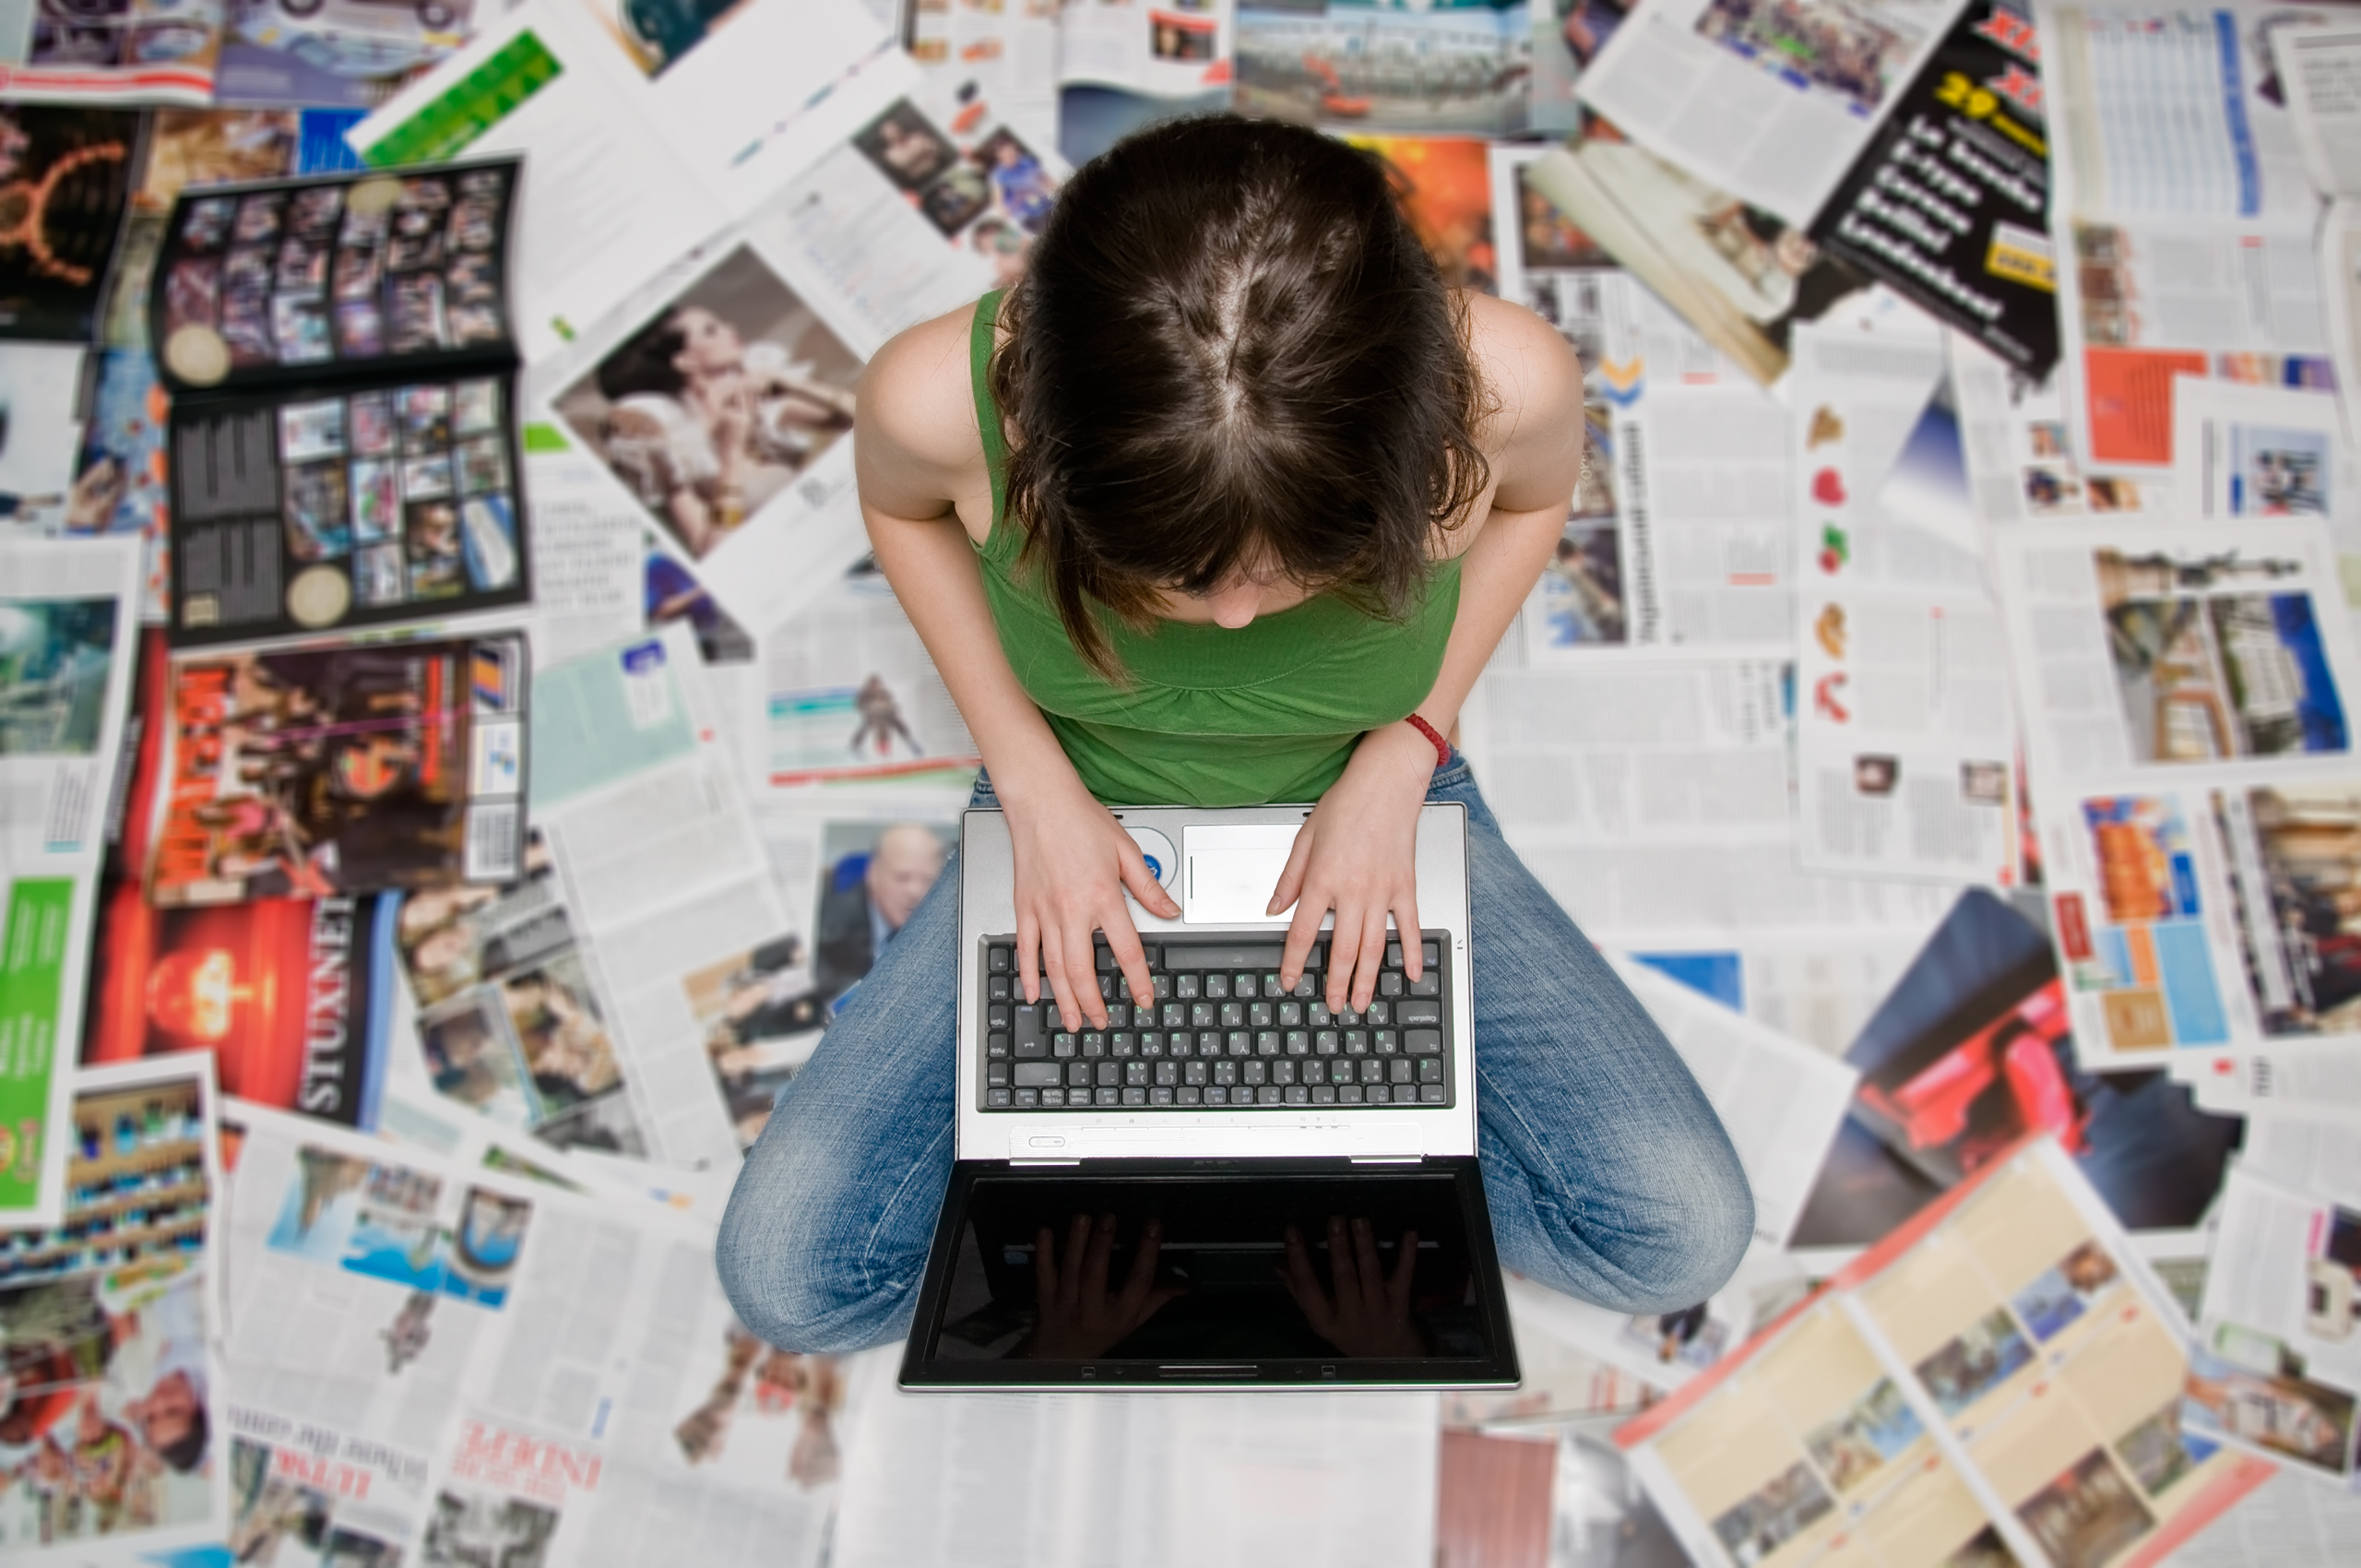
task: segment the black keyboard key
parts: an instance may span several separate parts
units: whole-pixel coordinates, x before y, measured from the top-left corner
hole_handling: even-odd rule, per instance
[[[1005,1032],[993,1032],[987,1036],[987,1060],[1006,1060],[1011,1054],[1010,1036]]]
[[[1010,1066],[1004,1063],[993,1063],[987,1065],[986,1083],[988,1087],[1008,1087],[1010,1083]]]
[[[1404,976],[1397,971],[1389,970],[1380,975],[1377,994],[1390,998],[1402,996],[1404,990]]]
[[[994,975],[988,978],[987,986],[988,1000],[992,1003],[1005,1003],[1013,1000],[1014,991],[1010,977],[1003,975]]]
[[[1095,968],[1100,974],[1114,974],[1119,968],[1114,956],[1109,948],[1102,944],[1095,948]]]
[[[1014,1068],[1014,1084],[1019,1087],[1044,1087],[1061,1084],[1062,1069],[1058,1063],[1025,1062],[1016,1063]]]
[[[1014,948],[1007,946],[995,945],[988,948],[987,962],[988,972],[996,975],[1004,975],[1012,971],[1014,961]]]
[[[1394,1022],[1404,1027],[1418,1026],[1439,1027],[1441,1019],[1440,1001],[1414,998],[1396,1004],[1393,1011]]]
[[[1440,944],[1433,941],[1426,941],[1421,944],[1423,963],[1430,970],[1441,963]]]
[[[1442,1078],[1441,1060],[1430,1058],[1417,1062],[1418,1078],[1421,1084],[1439,1085]]]
[[[1148,1090],[1145,1087],[1127,1087],[1122,1092],[1122,1103],[1128,1106],[1146,1105]]]
[[[1409,989],[1411,995],[1418,997],[1440,997],[1440,976],[1434,969],[1430,968],[1418,980],[1411,982]]]
[[[1048,1032],[1045,1027],[1043,1007],[1039,1004],[1019,1004],[1012,1009],[1014,1053],[1017,1058],[1038,1058],[1048,1055]]]
[[[1438,1105],[1444,1104],[1448,1102],[1448,1092],[1443,1087],[1437,1085],[1428,1085],[1421,1087],[1420,1097],[1423,1103]]]
[[[1050,1056],[1059,1059],[1071,1059],[1076,1054],[1077,1049],[1075,1038],[1072,1033],[1059,1032],[1050,1037]]]
[[[1407,1054],[1418,1056],[1439,1056],[1442,1049],[1441,1033],[1435,1029],[1411,1029],[1404,1032],[1405,1050]]]
[[[1086,1087],[1090,1085],[1092,1069],[1088,1063],[1076,1062],[1066,1064],[1066,1084],[1071,1087]]]
[[[987,1105],[991,1108],[1008,1108],[1012,1106],[1012,1098],[1011,1091],[1005,1088],[994,1088],[987,1091]]]
[[[1403,949],[1399,941],[1388,943],[1385,949],[1384,967],[1389,969],[1400,970],[1403,967]]]
[[[1171,970],[1222,971],[1276,969],[1282,961],[1284,948],[1280,944],[1206,944],[1173,942],[1167,944],[1164,951],[1165,966]]]

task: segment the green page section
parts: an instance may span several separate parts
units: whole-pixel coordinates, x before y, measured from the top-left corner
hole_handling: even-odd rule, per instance
[[[73,882],[65,878],[13,880],[9,887],[4,935],[0,935],[0,1215],[35,1208],[52,1086],[59,1068],[57,1058],[66,950],[72,913]]]
[[[531,30],[524,30],[489,55],[481,65],[389,132],[363,155],[367,164],[381,167],[444,160],[455,157],[563,73],[563,65]]]
[[[536,814],[552,805],[691,754],[698,744],[688,710],[660,640],[650,639],[537,672],[529,719],[529,812]]]

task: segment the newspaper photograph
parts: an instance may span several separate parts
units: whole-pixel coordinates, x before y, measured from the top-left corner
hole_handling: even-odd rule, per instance
[[[512,635],[189,656],[172,662],[167,704],[154,720],[167,729],[165,775],[146,876],[149,900],[160,908],[504,882],[521,871],[528,671],[524,639]]]
[[[2063,983],[2048,936],[1992,892],[1967,889],[1842,1054],[1860,1076],[1860,1088],[1815,1178],[1792,1244],[1815,1249],[1866,1246],[1909,1221],[2032,1133],[2051,1134],[2123,1227],[2142,1238],[2193,1237],[2201,1252],[2201,1230],[2244,1125],[2235,1115],[2222,1115],[2164,1074],[2102,1074],[2078,1063]]]
[[[906,815],[862,815],[850,807],[832,811],[765,809],[758,822],[777,885],[810,899],[795,908],[789,926],[773,939],[692,971],[683,982],[689,1006],[702,1032],[708,1061],[743,1149],[758,1139],[781,1090],[816,1050],[823,1032],[934,885],[957,847],[954,801],[911,797]]]
[[[554,412],[690,556],[724,578],[747,565],[722,552],[745,529],[779,529],[790,519],[762,515],[851,429],[852,389],[861,363],[752,249],[740,246],[621,341],[591,372],[555,398]]]
[[[1533,25],[1525,0],[1489,0],[1428,8],[1399,8],[1362,0],[1312,0],[1311,4],[1238,0],[1235,105],[1240,113],[1298,121],[1336,130],[1373,129],[1418,135],[1515,136],[1528,129]]]
[[[746,692],[754,707],[741,731],[749,739],[754,785],[761,792],[850,782],[959,787],[981,762],[976,745],[930,658],[875,561],[864,553],[792,617],[772,628],[762,643],[762,679]]]
[[[397,936],[417,1012],[418,1050],[436,1095],[560,1148],[582,1147],[644,1158],[648,1154],[638,1099],[629,1093],[611,1027],[595,992],[560,893],[547,843],[538,832],[528,837],[524,880],[496,889],[474,885],[405,897],[395,918]]]
[[[56,1223],[65,1201],[70,1067],[82,1034],[110,806],[136,672],[140,556],[136,540],[0,540],[0,1040],[10,1041],[0,1073],[0,1225]]]
[[[2004,526],[2043,518],[2116,513],[2172,514],[2173,483],[2153,479],[2088,472],[2078,457],[2074,424],[2060,375],[2037,386],[1997,356],[1955,331],[1949,336],[1951,380],[1975,517],[1985,525]]]
[[[219,1540],[230,1515],[226,1431],[214,1344],[222,1324],[214,1206],[220,1183],[209,1060],[199,1054],[88,1070],[75,1075],[72,1111],[76,1145],[66,1173],[73,1193],[57,1229],[12,1236],[0,1275],[0,1546],[14,1562],[80,1562],[106,1551],[170,1552]]]

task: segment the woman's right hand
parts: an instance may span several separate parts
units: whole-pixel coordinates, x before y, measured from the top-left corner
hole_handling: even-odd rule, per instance
[[[1081,1016],[1093,1029],[1108,1028],[1107,1005],[1097,988],[1093,932],[1101,931],[1133,998],[1151,1001],[1154,992],[1145,957],[1123,897],[1126,888],[1150,913],[1176,920],[1181,911],[1149,871],[1140,849],[1108,810],[1071,775],[1023,807],[1004,805],[1014,849],[1017,975],[1026,1001],[1039,1001],[1036,959],[1065,1016]]]

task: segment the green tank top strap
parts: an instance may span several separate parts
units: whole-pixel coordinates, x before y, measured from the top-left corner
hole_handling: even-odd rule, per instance
[[[1003,540],[1007,457],[1004,434],[990,384],[990,368],[996,344],[998,314],[1005,291],[994,290],[979,298],[971,323],[970,344],[972,391],[992,495],[992,526],[982,552],[988,555],[1006,553]]]

